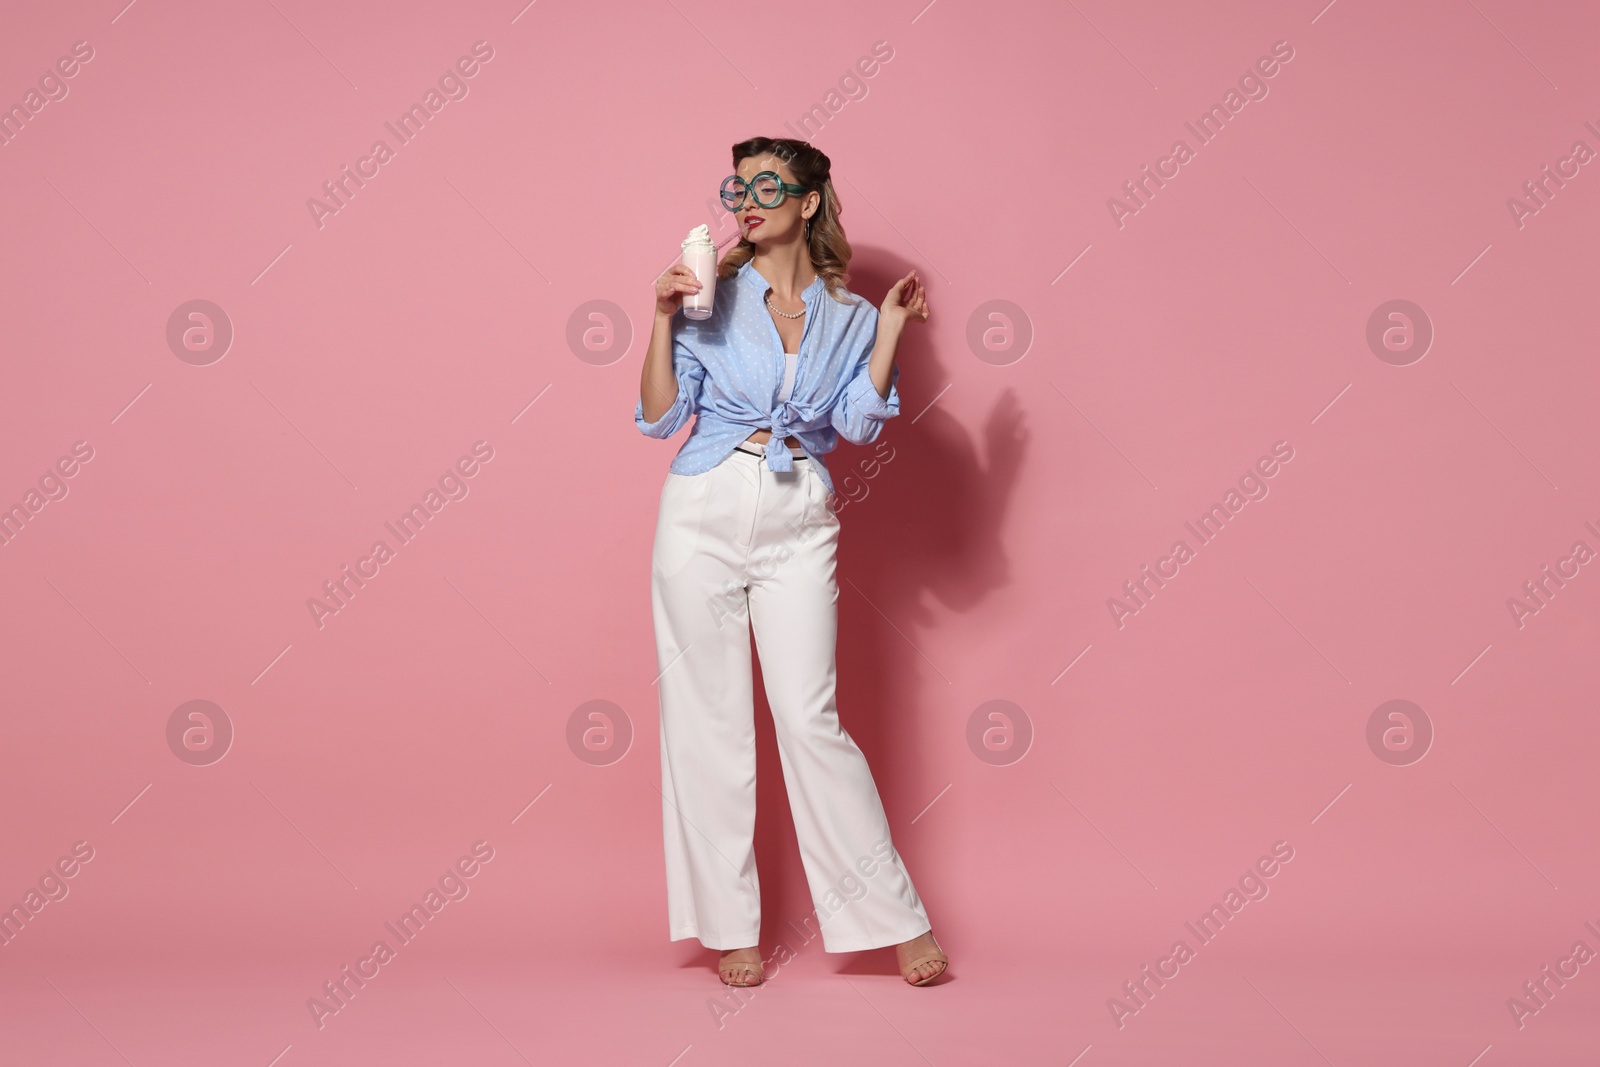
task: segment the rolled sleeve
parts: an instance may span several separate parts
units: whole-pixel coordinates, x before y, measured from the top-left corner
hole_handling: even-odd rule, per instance
[[[881,434],[883,422],[899,414],[900,402],[897,386],[900,369],[898,362],[892,368],[888,397],[880,396],[872,380],[869,368],[871,354],[876,340],[875,316],[865,352],[856,361],[854,372],[832,414],[832,425],[846,441],[860,445],[869,444]]]
[[[679,431],[698,410],[700,390],[705,376],[705,368],[680,335],[673,339],[673,365],[678,387],[675,401],[660,418],[653,422],[644,420],[642,396],[636,400],[635,421],[637,427],[644,435],[656,438],[667,438]]]

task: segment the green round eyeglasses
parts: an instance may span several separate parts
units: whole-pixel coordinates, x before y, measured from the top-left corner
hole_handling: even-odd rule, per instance
[[[805,187],[782,181],[779,174],[769,171],[764,171],[755,175],[748,184],[737,174],[726,177],[721,186],[721,200],[729,212],[738,210],[743,204],[748,191],[756,205],[765,208],[772,208],[781,204],[786,194],[798,195],[808,191]]]

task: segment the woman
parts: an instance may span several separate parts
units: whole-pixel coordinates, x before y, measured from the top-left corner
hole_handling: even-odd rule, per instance
[[[697,416],[663,486],[652,560],[652,606],[658,654],[665,854],[671,940],[697,937],[708,948],[723,949],[718,971],[724,984],[744,986],[762,983],[758,878],[754,859],[755,765],[750,628],[754,631],[803,862],[826,952],[843,952],[895,945],[903,977],[918,986],[941,975],[948,964],[890,836],[885,813],[864,756],[839,722],[835,700],[836,601],[835,554],[840,524],[831,506],[833,483],[820,457],[844,439],[869,444],[898,410],[896,350],[905,323],[928,319],[927,299],[914,270],[894,285],[879,309],[844,288],[851,251],[842,229],[827,156],[802,140],[755,138],[732,146],[734,173],[723,183],[723,202],[737,216],[742,240],[720,262],[711,318],[673,324],[684,295],[701,289],[692,271],[678,263],[656,280],[656,313],[634,419],[645,435],[666,438]]]

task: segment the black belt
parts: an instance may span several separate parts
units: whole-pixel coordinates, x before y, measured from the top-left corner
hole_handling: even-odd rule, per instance
[[[745,453],[764,458],[766,454],[764,448],[758,449],[745,448],[742,442],[734,449]],[[804,453],[790,450],[793,460],[805,460],[810,458]]]

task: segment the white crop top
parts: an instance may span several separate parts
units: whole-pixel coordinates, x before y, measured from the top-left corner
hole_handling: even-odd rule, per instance
[[[798,353],[784,352],[785,368],[784,377],[777,398],[780,403],[788,399],[792,392]]]

